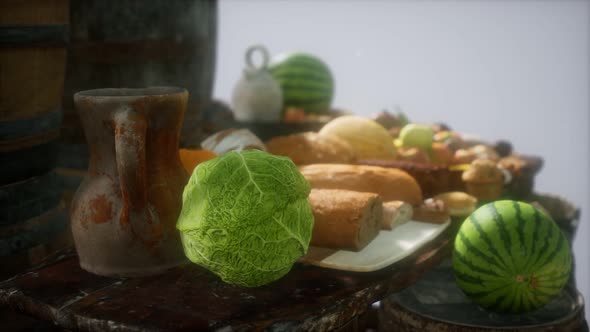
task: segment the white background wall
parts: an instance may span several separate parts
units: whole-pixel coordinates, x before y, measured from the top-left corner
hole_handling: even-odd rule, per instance
[[[386,1],[322,1],[220,0],[218,52],[215,97],[227,101],[244,65],[243,54],[248,46],[258,43],[265,44],[272,54],[298,50],[318,55],[328,63],[336,79],[335,106],[368,116],[398,103],[413,122],[444,122],[460,132],[476,134],[488,140],[509,139],[518,152],[544,156],[546,164],[537,179],[537,191],[559,194],[581,207],[582,217],[574,245],[576,258],[578,286],[586,300],[590,301],[589,252],[590,229],[589,176],[590,44],[590,1],[551,1]]]

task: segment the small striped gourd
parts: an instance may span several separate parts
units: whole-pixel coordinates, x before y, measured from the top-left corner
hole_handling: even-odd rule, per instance
[[[323,113],[329,111],[334,92],[334,82],[332,74],[327,65],[321,60],[315,56],[303,53],[290,53],[281,55],[274,59],[269,68],[271,74],[281,87],[283,96],[283,106],[284,110],[293,107],[302,109],[307,113]]]
[[[542,307],[561,291],[570,277],[572,261],[572,255],[568,241],[555,222],[545,213],[529,204],[516,201],[504,200],[486,204],[476,210],[463,222],[455,239],[453,257],[453,269],[456,281],[465,294],[482,307],[493,311],[519,313],[533,310]]]

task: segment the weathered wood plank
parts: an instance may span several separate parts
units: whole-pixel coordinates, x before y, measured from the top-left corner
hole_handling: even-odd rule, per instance
[[[196,265],[188,265],[173,269],[159,276],[132,279],[99,277],[81,270],[76,255],[72,252],[29,272],[0,283],[0,304],[43,319],[53,321],[61,327],[72,330],[93,331],[181,331],[214,330],[250,331],[255,330],[278,331],[329,331],[348,326],[358,317],[366,312],[370,304],[382,298],[388,293],[399,290],[413,283],[424,273],[449,255],[452,229],[449,229],[413,255],[387,268],[371,273],[352,273],[296,264],[288,275],[273,283],[257,288],[244,288],[225,284],[217,276]]]

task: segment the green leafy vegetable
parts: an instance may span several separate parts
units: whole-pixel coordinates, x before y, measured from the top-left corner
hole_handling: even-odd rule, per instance
[[[256,149],[238,152],[231,152],[198,165],[183,192],[183,207],[176,227],[180,230],[185,253],[190,260],[210,270],[220,276],[225,282],[249,287],[256,287],[278,279],[288,273],[296,259],[307,253],[314,221],[308,198],[311,187],[290,159],[271,155]]]

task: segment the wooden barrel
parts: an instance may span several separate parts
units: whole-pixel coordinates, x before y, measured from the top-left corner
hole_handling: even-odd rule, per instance
[[[400,292],[389,296],[381,301],[379,312],[379,331],[424,332],[434,331],[439,332],[519,332],[524,331],[551,332],[562,332],[589,331],[584,316],[584,302],[582,296],[574,289],[567,287],[560,294],[544,307],[528,313],[518,314],[500,314],[491,312],[481,308],[469,300],[460,289],[454,279],[449,260],[437,268],[430,271],[427,275],[412,286]]]
[[[61,199],[61,190],[62,186],[55,172],[51,172],[44,175],[30,178],[26,180],[6,185],[0,186],[0,226],[13,225],[40,215],[58,206]]]
[[[62,130],[62,141],[69,143],[85,143],[83,130],[73,104],[73,94],[81,90],[105,88],[160,86],[179,86],[187,89],[190,95],[185,120],[186,127],[194,129],[190,122],[197,121],[200,110],[211,98],[213,83],[217,21],[217,1],[187,0],[172,1],[166,0],[80,0],[71,2],[70,39],[64,97],[63,96],[64,114]],[[185,128],[182,134],[182,141],[187,142],[194,133]]]
[[[576,235],[580,217],[580,209],[567,200],[557,195],[544,193],[533,193],[530,198],[534,204],[539,204],[542,208],[546,210],[559,227],[568,240],[573,255],[573,242]],[[568,287],[576,289],[576,260],[574,259],[572,264],[572,275],[568,283]]]
[[[43,175],[7,185],[0,186],[0,258],[2,262],[2,268],[0,272],[0,277],[7,277],[17,273],[39,262],[54,251],[65,247],[71,243],[68,215],[61,200],[62,185],[56,173],[50,172]]]
[[[44,173],[52,168],[56,160],[57,144],[55,143],[58,136],[61,120],[61,106],[66,60],[66,45],[68,38],[69,0],[2,0],[0,4],[0,185],[21,180]]]
[[[85,144],[74,144],[62,143],[60,146],[59,154],[56,171],[60,179],[63,186],[63,193],[62,197],[65,205],[68,211],[74,194],[86,175],[89,161],[89,155],[88,146]]]
[[[573,241],[575,238],[580,217],[580,209],[567,200],[557,195],[544,193],[536,193],[531,196],[531,201],[537,203],[545,209],[550,214],[552,218],[558,225],[568,240],[571,246],[573,247]]]

